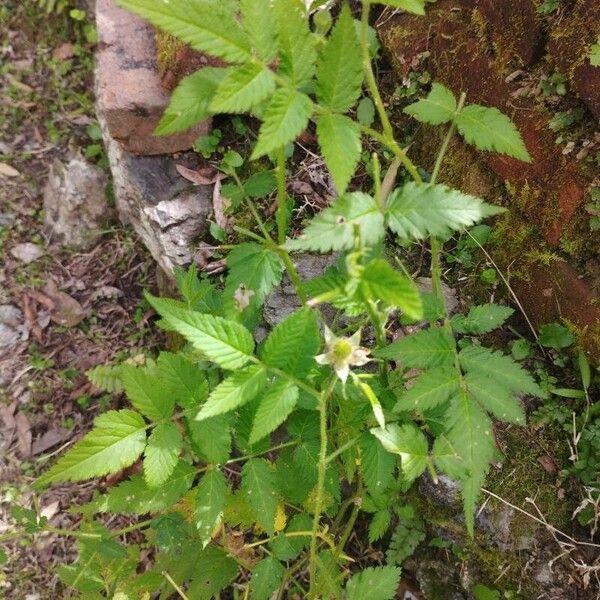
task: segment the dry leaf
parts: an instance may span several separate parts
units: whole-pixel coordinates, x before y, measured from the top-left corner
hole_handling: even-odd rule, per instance
[[[182,165],[176,165],[176,169],[180,175],[189,181],[197,185],[212,185],[226,178],[227,176],[212,167],[207,167],[202,169],[194,170]]]
[[[32,455],[40,454],[46,451],[65,440],[69,436],[70,432],[68,429],[62,428],[54,428],[56,429],[51,429],[44,433],[41,438],[33,442],[31,450]]]
[[[66,327],[73,327],[79,324],[85,318],[85,314],[82,306],[78,301],[64,292],[60,291],[53,281],[49,281],[42,291],[54,302],[54,307],[50,315],[53,322]]]
[[[229,200],[220,195],[221,187],[220,181],[216,181],[214,186],[213,195],[213,206],[215,221],[224,231],[229,232],[231,231],[231,224],[229,220],[225,215],[226,202],[229,202]]]
[[[65,60],[73,57],[75,53],[73,44],[68,43],[64,43],[59,46],[55,48],[52,54],[53,58],[59,60]]]
[[[30,456],[31,452],[32,439],[31,426],[29,421],[26,415],[20,412],[15,415],[15,419],[17,435],[17,441],[20,452],[25,457]]]
[[[42,508],[40,512],[41,516],[46,518],[49,521],[58,513],[59,509],[59,501],[55,501]]]
[[[16,177],[20,175],[20,172],[10,165],[6,163],[0,162],[0,176],[12,177]]]
[[[554,460],[551,456],[547,455],[543,455],[538,458],[538,462],[548,474],[555,475],[558,471],[557,465]]]

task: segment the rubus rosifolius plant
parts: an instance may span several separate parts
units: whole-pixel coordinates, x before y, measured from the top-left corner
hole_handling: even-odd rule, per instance
[[[437,178],[448,146],[455,133],[477,148],[529,161],[524,144],[510,119],[495,109],[467,103],[436,83],[428,96],[405,109],[418,121],[448,128],[432,172],[426,179],[396,140],[371,67],[370,0],[363,0],[360,21],[345,2],[335,20],[297,0],[118,0],[121,4],[199,50],[223,60],[227,67],[203,69],[181,81],[157,131],[171,135],[215,113],[250,113],[262,122],[252,157],[270,156],[277,167],[276,235],[272,236],[253,199],[239,190],[256,223],[254,230],[236,228],[247,240],[229,251],[226,283],[221,289],[191,270],[177,274],[182,300],[148,297],[165,330],[179,333],[188,343],[177,353],[164,352],[142,364],[96,368],[89,376],[98,387],[124,391],[132,407],[101,413],[90,432],[55,463],[39,480],[40,486],[122,473],[121,481],[80,509],[83,523],[75,533],[80,549],[79,563],[59,569],[63,580],[87,598],[213,598],[229,588],[228,597],[261,599],[291,597],[384,600],[394,598],[406,544],[415,546],[422,537],[418,516],[402,503],[402,494],[426,471],[435,482],[441,472],[460,482],[467,529],[473,533],[475,507],[491,460],[496,454],[492,418],[521,425],[525,418],[518,394],[542,394],[532,377],[506,354],[483,346],[477,337],[500,327],[513,311],[493,303],[474,307],[465,315],[448,315],[442,291],[440,253],[449,236],[503,210],[442,184]],[[290,235],[284,149],[314,121],[320,149],[340,195],[310,221],[299,236]],[[297,292],[298,308],[257,343],[255,334],[263,301],[285,274]],[[372,190],[347,192],[367,138],[396,157],[388,172],[402,168],[407,180],[394,189],[392,176],[381,179],[378,153],[374,153]],[[346,547],[358,518],[369,522],[369,541],[388,544],[387,564],[357,571]],[[420,292],[395,252],[397,245],[430,239],[432,293]],[[338,262],[321,276],[302,281],[294,261],[295,252],[338,253]],[[354,110],[365,85],[376,107],[379,125],[372,128],[357,123]],[[92,516],[107,513],[145,516],[124,529],[111,529]],[[389,343],[391,322],[419,324],[415,332]],[[422,14],[425,0],[385,0],[380,3]],[[47,526],[34,515],[19,513],[28,532]],[[334,307],[336,316],[326,321],[320,309],[323,304]]]

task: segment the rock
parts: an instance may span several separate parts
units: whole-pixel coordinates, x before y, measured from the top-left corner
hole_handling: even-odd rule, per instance
[[[137,156],[124,149],[121,144],[110,136],[107,123],[99,116],[112,173],[116,206],[122,222],[131,224],[156,261],[166,273],[172,273],[176,266],[184,267],[192,262],[196,242],[207,230],[207,219],[212,210],[212,185],[194,185],[177,173],[176,164],[197,168],[200,160],[195,154],[179,155],[176,161],[170,156]]]
[[[460,486],[457,482],[442,474],[438,475],[438,481],[436,485],[430,476],[426,473],[419,481],[419,489],[420,493],[433,503],[439,506],[444,507],[455,508],[460,507],[461,503],[460,492]]]
[[[465,595],[458,590],[455,581],[455,571],[452,563],[432,560],[420,560],[417,565],[415,576],[422,594],[428,600],[465,600]]]
[[[444,296],[447,312],[451,315],[455,313],[459,307],[459,302],[456,291],[455,289],[450,287],[446,284],[442,282],[442,292]],[[421,292],[426,292],[431,293],[433,289],[431,278],[423,277],[417,278],[417,284]]]
[[[300,304],[294,287],[285,273],[282,284],[269,295],[264,303],[263,316],[265,321],[271,327],[275,326],[290,314],[299,308]],[[336,262],[338,257],[336,254],[325,255],[307,254],[297,254],[292,257],[294,261],[300,277],[303,281],[322,275],[328,267],[332,266]]]
[[[0,323],[8,325],[12,327],[16,327],[23,322],[23,316],[21,310],[13,305],[8,304],[4,305],[0,305]]]
[[[102,169],[87,162],[81,157],[71,159],[66,165],[55,159],[50,169],[49,176],[44,193],[44,228],[50,242],[56,242],[79,249],[86,249],[95,243],[102,235],[102,227],[106,220],[109,209],[105,191],[109,179]]]
[[[16,330],[10,327],[3,323],[0,323],[0,350],[14,345],[21,340],[21,334]]]
[[[28,242],[18,244],[11,249],[10,252],[13,257],[25,264],[29,264],[39,259],[44,255],[44,251],[34,243]]]
[[[160,137],[152,135],[170,98],[162,85],[156,58],[156,48],[153,28],[146,22],[132,13],[117,6],[113,0],[96,0],[96,21],[99,39],[95,77],[96,81],[97,113],[106,123],[111,136],[123,144],[126,150],[136,154],[151,155],[172,153],[190,149],[197,138],[210,132],[210,121],[206,121],[185,132],[169,136]]]

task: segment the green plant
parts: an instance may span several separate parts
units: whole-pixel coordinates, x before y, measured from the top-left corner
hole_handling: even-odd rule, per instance
[[[61,14],[67,7],[71,6],[70,0],[37,0],[38,5],[49,14],[52,13]]]
[[[305,6],[295,0],[193,0],[192,5],[145,0],[120,0],[121,4],[198,49],[223,59],[229,67],[207,68],[182,80],[157,130],[162,134],[175,133],[215,113],[253,113],[262,121],[252,158],[274,157],[277,200],[274,236],[255,206],[248,182],[234,177],[242,159],[230,153],[222,165],[238,184],[240,204],[255,218],[255,229],[235,227],[248,240],[233,247],[227,257],[228,272],[222,290],[193,270],[176,274],[182,300],[146,296],[166,331],[180,334],[187,344],[177,353],[163,352],[154,360],[97,368],[89,375],[95,385],[110,391],[123,388],[132,407],[101,413],[90,432],[39,478],[38,487],[118,473],[138,463],[142,469],[81,508],[84,518],[78,531],[53,530],[36,512],[17,511],[24,532],[51,531],[77,537],[80,554],[78,563],[60,568],[61,579],[86,597],[161,597],[212,598],[228,587],[261,600],[289,592],[306,598],[393,599],[400,573],[397,566],[423,538],[423,524],[401,496],[425,470],[435,480],[440,471],[461,482],[467,529],[473,534],[475,510],[482,485],[496,451],[491,417],[518,425],[524,422],[524,410],[515,394],[543,395],[531,376],[503,352],[482,346],[477,337],[502,326],[513,310],[492,304],[473,307],[467,315],[447,316],[441,278],[443,239],[503,210],[437,182],[447,147],[456,132],[476,148],[531,160],[511,119],[495,109],[468,104],[437,83],[428,95],[405,109],[419,121],[448,128],[428,183],[398,143],[372,71],[369,19],[371,1],[363,0],[360,24],[345,3],[329,35],[311,31]],[[286,192],[286,147],[314,120],[320,147],[339,194],[329,207],[311,219],[299,236],[289,240],[290,201]],[[370,519],[369,536],[375,542],[396,522],[388,545],[387,566],[366,569],[347,579],[345,547],[360,514]],[[372,154],[373,192],[347,191],[361,156],[363,135],[386,148],[411,179],[390,191],[381,183],[379,154]],[[281,282],[285,270],[302,306],[281,322],[257,345],[253,336],[266,296]],[[433,293],[421,293],[386,240],[393,237],[404,244],[430,238]],[[301,281],[293,252],[341,253],[339,263],[318,278]],[[376,110],[381,132],[351,118],[365,82]],[[118,531],[93,522],[95,512],[150,516]],[[421,325],[416,332],[389,343],[389,328],[397,314],[405,322]],[[425,0],[388,0],[382,3],[423,14]],[[318,308],[324,303],[334,306],[343,320],[326,321]],[[144,543],[124,545],[120,539],[134,530],[144,530]],[[139,573],[140,552],[153,548],[152,565]]]
[[[590,61],[593,66],[600,67],[600,37],[599,35],[597,42],[593,44],[591,48],[589,58],[590,56]]]

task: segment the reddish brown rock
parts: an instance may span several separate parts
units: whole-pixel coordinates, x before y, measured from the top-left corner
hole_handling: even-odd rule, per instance
[[[208,133],[210,129],[210,122],[205,122],[184,133],[162,137],[154,136],[153,133],[169,101],[169,96],[163,87],[157,67],[154,31],[151,26],[130,12],[118,7],[113,0],[96,0],[96,16],[99,39],[96,73],[97,109],[111,136],[120,142],[126,150],[135,154],[151,155],[172,153],[190,149],[197,138]]]

